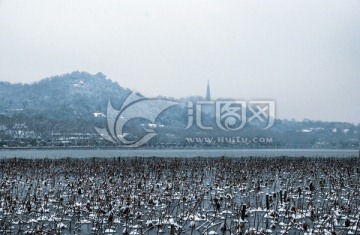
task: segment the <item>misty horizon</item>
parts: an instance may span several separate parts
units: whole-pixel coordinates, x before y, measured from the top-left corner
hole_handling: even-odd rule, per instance
[[[360,111],[356,103],[360,98],[360,68],[359,64],[360,58],[360,2],[352,0],[346,2],[332,1],[276,1],[266,2],[259,0],[249,2],[243,1],[183,1],[179,2],[159,1],[79,1],[73,2],[40,0],[36,3],[25,1],[0,1],[0,54],[2,61],[0,68],[0,80],[16,83],[30,83],[48,77],[73,71],[86,71],[94,75],[99,71],[121,85],[149,97],[163,96],[176,98],[205,95],[207,81],[210,80],[212,97],[216,99],[222,97],[247,100],[272,99],[277,103],[277,118],[302,120],[306,118],[314,120],[360,123]]]

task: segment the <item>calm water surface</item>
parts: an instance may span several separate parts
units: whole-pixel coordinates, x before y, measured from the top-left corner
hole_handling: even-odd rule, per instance
[[[22,158],[64,158],[68,157],[77,158],[100,157],[110,158],[115,157],[150,157],[154,156],[159,157],[219,157],[223,156],[230,157],[248,157],[252,156],[263,157],[278,157],[282,156],[297,157],[355,157],[359,155],[359,150],[323,149],[165,149],[161,150],[157,149],[137,149],[133,150],[115,149],[37,149],[25,149],[11,150],[7,149],[5,150],[0,150],[0,158],[11,158],[15,157]]]

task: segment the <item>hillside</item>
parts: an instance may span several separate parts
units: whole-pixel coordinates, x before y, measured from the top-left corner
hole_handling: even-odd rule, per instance
[[[13,84],[6,82],[0,82],[0,145],[8,145],[9,141],[17,141],[12,145],[27,145],[30,141],[32,145],[57,145],[61,143],[68,145],[113,145],[100,138],[93,127],[106,127],[106,112],[109,99],[115,109],[120,109],[121,105],[132,92],[109,79],[102,72],[94,75],[84,72],[73,72],[69,74],[47,78],[31,84]],[[172,98],[167,99],[180,104],[166,110],[156,119],[158,136],[151,140],[147,145],[167,145],[186,146],[263,147],[334,147],[357,148],[360,138],[360,125],[338,122],[323,122],[306,120],[302,121],[276,120],[274,126],[268,130],[264,130],[255,123],[248,124],[239,131],[222,131],[213,124],[214,130],[209,132],[196,126],[186,129],[188,119],[186,101],[191,100],[195,102],[203,97],[190,97],[179,100]],[[133,134],[133,138],[143,135],[146,126],[150,122],[138,118],[129,122],[124,129]],[[256,138],[273,138],[270,143],[232,143],[231,138],[235,139],[240,137],[249,139]],[[209,124],[214,120],[214,116],[211,112],[203,113],[203,122]],[[220,141],[209,141],[205,138]]]
[[[72,72],[74,73],[44,79],[38,82],[30,84],[13,84],[0,82],[0,109],[2,113],[11,114],[18,112],[35,115],[39,114],[43,114],[55,119],[63,120],[69,117],[73,118],[77,117],[89,119],[92,114],[96,112],[103,112],[109,99],[113,100],[115,104],[121,103],[126,96],[130,93],[130,90],[124,88],[108,79],[101,73],[94,75],[84,72]]]

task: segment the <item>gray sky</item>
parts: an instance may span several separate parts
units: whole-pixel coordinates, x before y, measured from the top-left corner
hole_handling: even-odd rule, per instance
[[[306,118],[315,120],[360,122],[360,13],[360,0],[340,0],[247,0],[120,0],[78,1],[62,0],[58,1],[0,0],[0,80],[4,81],[28,83],[47,77],[79,70],[93,73],[102,72],[122,86],[138,91],[149,97],[160,95],[176,97],[195,95],[205,95],[207,80],[210,80],[213,98],[224,97],[248,100],[253,99],[274,99],[277,103],[277,117],[301,119]]]

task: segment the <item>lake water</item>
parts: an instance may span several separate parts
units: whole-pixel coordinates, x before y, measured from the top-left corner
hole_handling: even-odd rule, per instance
[[[359,150],[323,149],[165,149],[161,150],[157,149],[134,149],[130,150],[120,149],[20,149],[14,150],[7,149],[5,150],[0,150],[0,158],[11,158],[15,157],[22,158],[64,158],[68,157],[77,158],[104,157],[104,158],[121,157],[154,157],[152,156],[161,157],[219,157],[223,156],[228,157],[248,157],[252,156],[261,157],[278,157],[282,156],[295,157],[354,157],[359,156]]]

